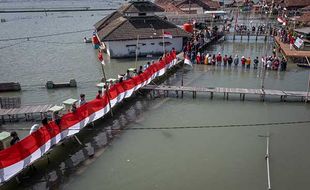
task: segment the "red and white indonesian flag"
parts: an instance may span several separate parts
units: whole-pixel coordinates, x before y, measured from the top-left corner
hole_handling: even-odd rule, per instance
[[[168,32],[164,31],[163,34],[164,39],[165,38],[169,38],[172,39],[173,37],[171,32]]]
[[[188,65],[192,67],[193,67],[192,63],[188,57],[189,56],[185,56],[184,64]]]

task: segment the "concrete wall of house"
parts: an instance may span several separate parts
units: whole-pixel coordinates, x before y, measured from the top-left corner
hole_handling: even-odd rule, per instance
[[[204,13],[204,9],[201,7],[191,7],[191,9],[187,8],[182,8],[180,9],[186,12],[189,12],[187,11],[191,10],[191,12],[195,11],[197,15],[198,14],[203,14]]]
[[[137,40],[129,40],[127,41],[109,41],[105,42],[107,48],[107,52],[110,57],[113,58],[131,57],[135,57],[136,47]],[[161,38],[159,39],[149,39],[139,40],[139,44],[138,48],[139,56],[145,56],[150,54],[154,55],[163,53],[163,45],[162,47],[163,39]],[[173,38],[171,39],[165,38],[165,50],[170,52],[172,48],[175,48],[178,52],[182,51],[183,45],[183,40],[182,36],[177,38]]]

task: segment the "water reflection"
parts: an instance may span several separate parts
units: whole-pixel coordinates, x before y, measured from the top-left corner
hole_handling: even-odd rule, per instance
[[[107,118],[103,120],[94,127],[90,126],[81,131],[78,135],[78,137],[84,145],[80,146],[72,136],[69,141],[65,141],[64,144],[57,147],[50,153],[49,158],[51,162],[50,164],[34,164],[37,171],[30,171],[25,173],[23,178],[21,178],[21,185],[19,189],[59,189],[63,183],[65,183],[71,176],[80,175],[86,170],[87,166],[94,162],[98,158],[101,156],[105,149],[112,141],[116,137],[121,133],[121,130],[127,127],[138,118],[139,118],[141,114],[147,110],[149,104],[148,100],[140,97],[139,99],[130,100],[126,100],[126,103],[121,105],[120,106],[115,113],[114,118]],[[163,132],[164,137],[171,138],[171,134],[167,132]]]

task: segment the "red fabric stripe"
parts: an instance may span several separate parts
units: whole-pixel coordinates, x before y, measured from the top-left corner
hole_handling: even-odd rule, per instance
[[[16,144],[4,150],[0,151],[0,169],[7,167],[16,163],[24,159],[33,153],[50,140],[61,132],[67,129],[80,122],[87,117],[96,112],[102,109],[106,106],[108,106],[108,99],[105,94],[102,99],[95,99],[85,104],[77,109],[76,113],[68,113],[62,116],[61,123],[60,122],[61,129],[52,121],[46,126],[42,127]],[[157,72],[163,68],[174,59],[177,56],[168,54],[165,59],[152,65],[146,69],[143,73],[130,79],[114,85],[109,89],[109,93],[110,99],[116,98],[119,94],[131,89],[149,79],[153,74]]]

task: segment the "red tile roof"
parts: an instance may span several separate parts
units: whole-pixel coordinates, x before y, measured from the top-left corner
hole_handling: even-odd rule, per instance
[[[310,12],[306,13],[305,13],[298,18],[297,21],[306,23],[310,22]]]
[[[172,12],[180,14],[184,14],[185,12],[178,7],[175,6],[175,2],[172,0],[155,0],[155,2],[154,3],[163,8],[164,10],[165,8],[165,12]]]
[[[310,0],[284,0],[285,6],[288,7],[305,7],[309,5],[310,5]]]

